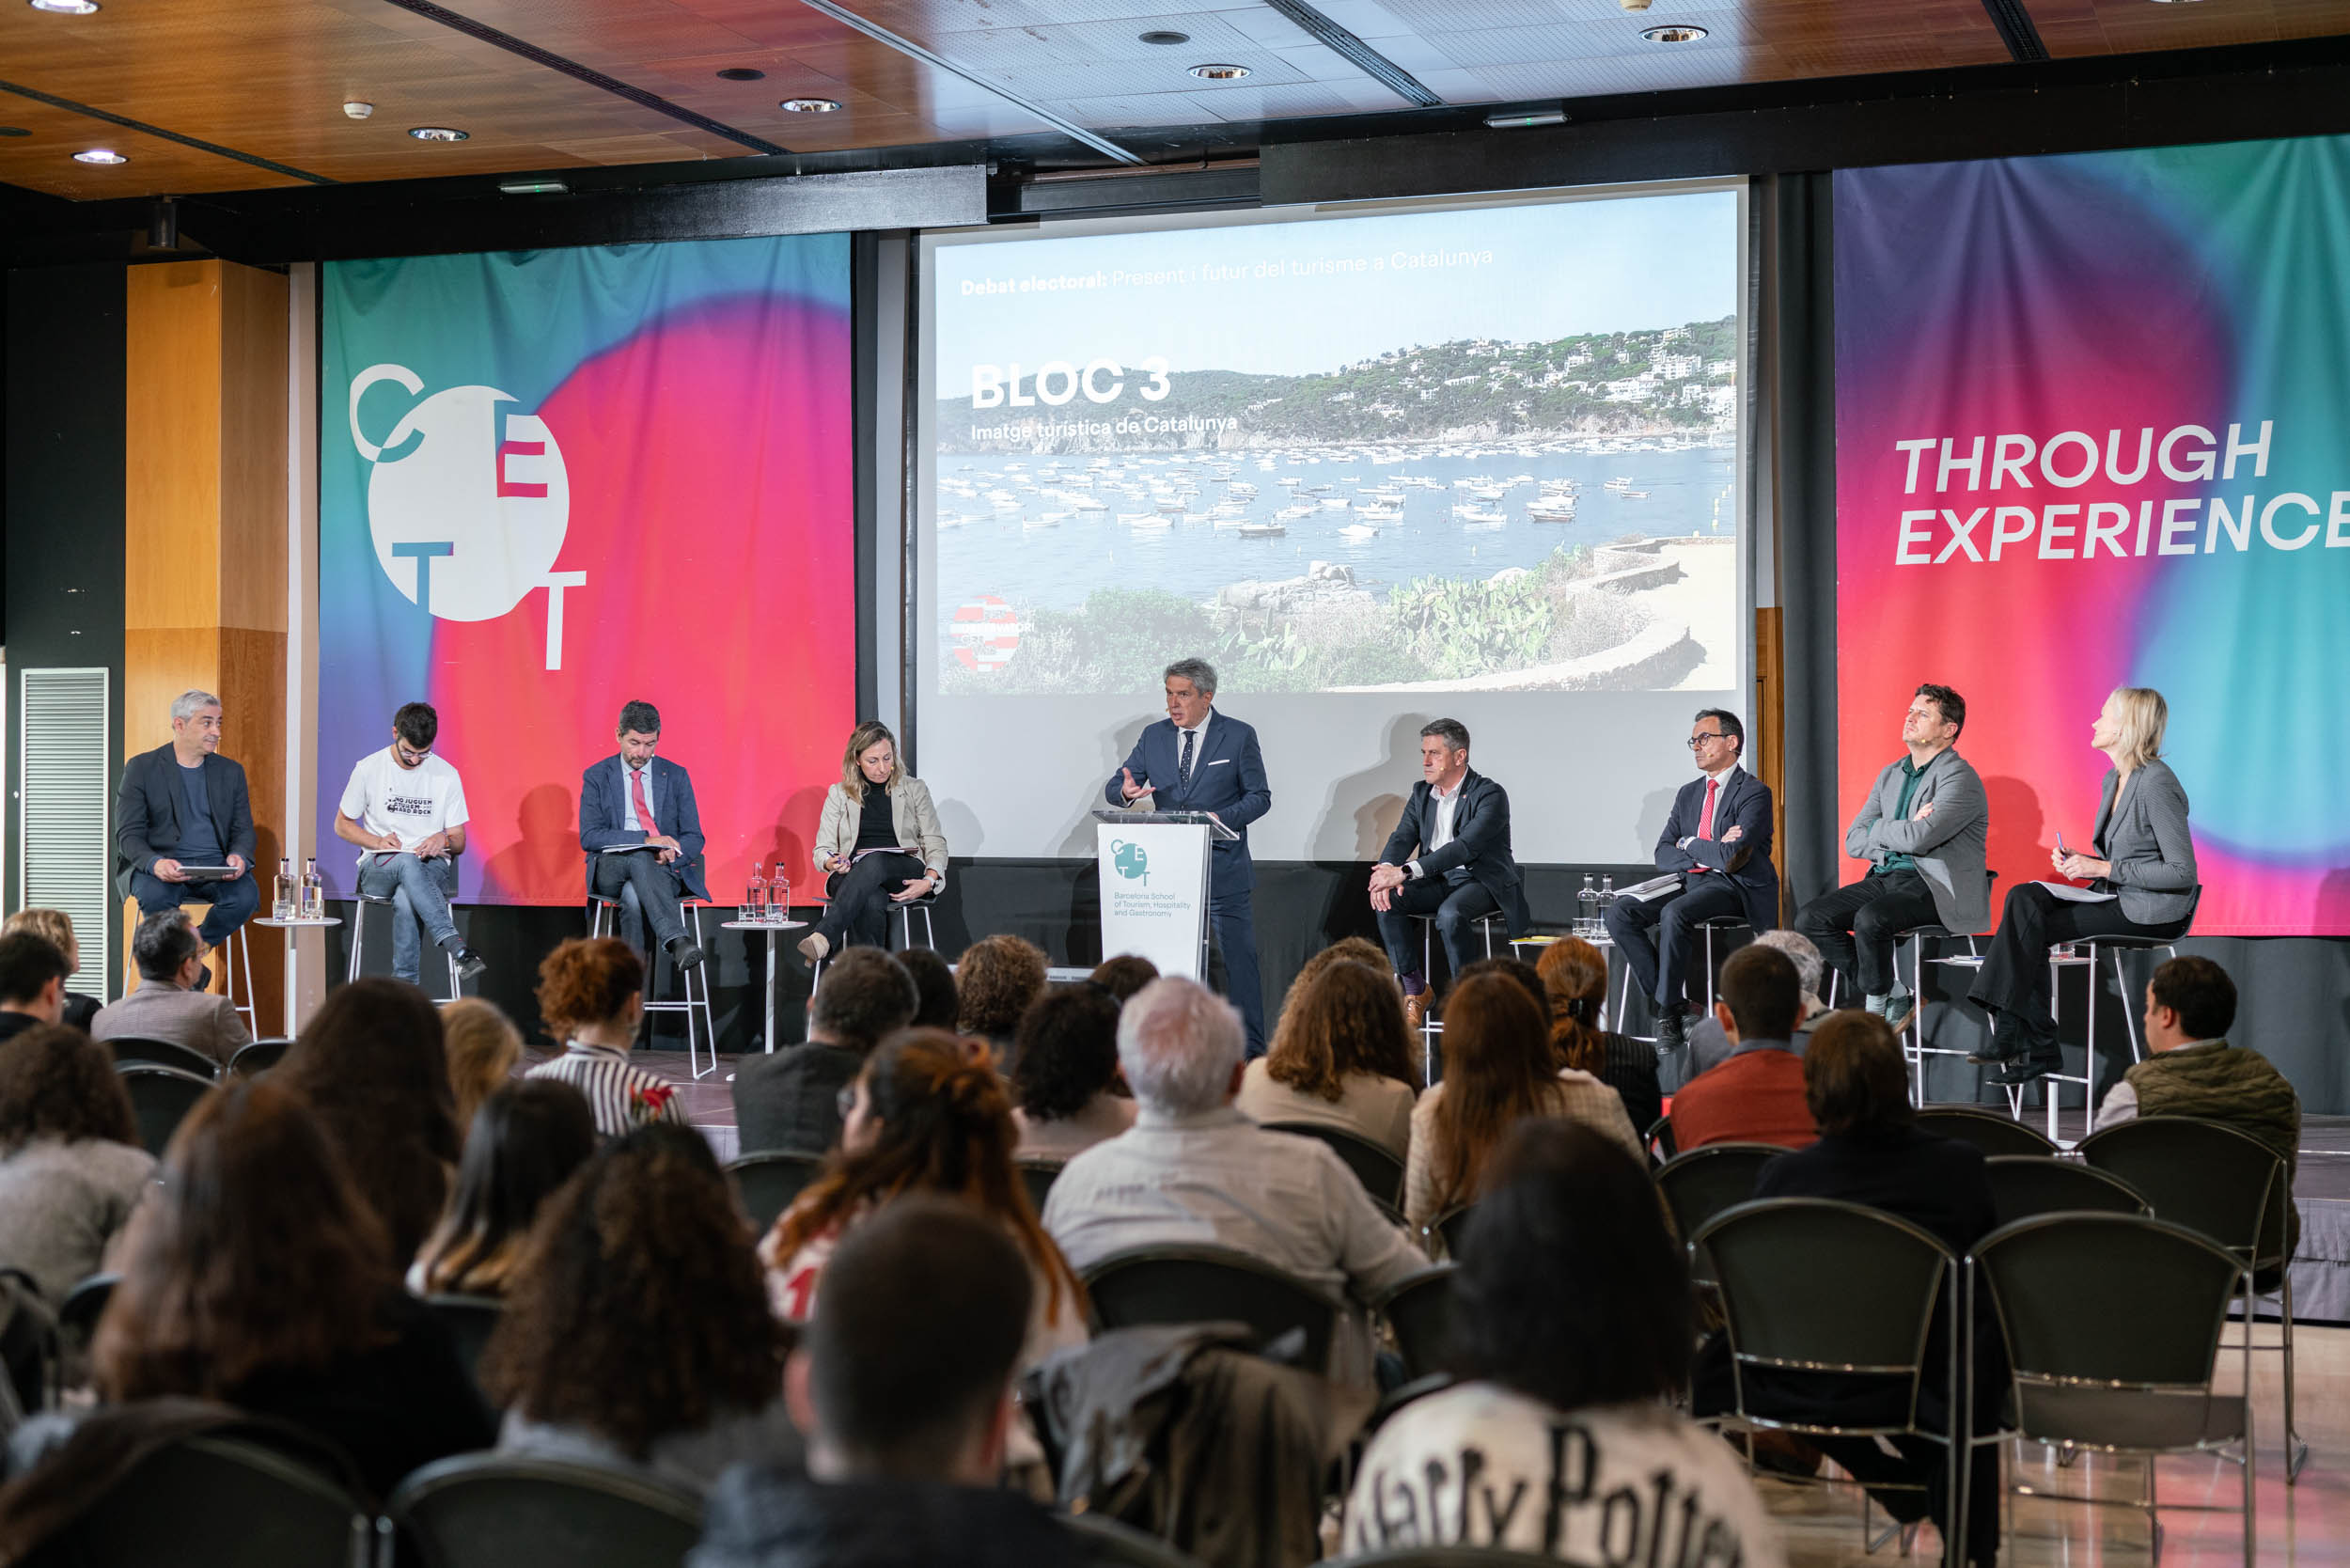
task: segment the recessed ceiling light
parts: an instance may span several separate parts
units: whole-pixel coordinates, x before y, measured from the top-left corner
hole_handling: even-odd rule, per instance
[[[96,0],[29,0],[30,7],[35,9],[57,14],[86,15],[96,13],[101,8]]]
[[[429,142],[458,142],[469,139],[469,133],[462,129],[431,126],[411,127],[407,133],[412,138]]]
[[[1640,36],[1649,41],[1666,44],[1688,43],[1702,39],[1708,36],[1708,30],[1701,26],[1687,24],[1658,25],[1643,29]]]
[[[1228,63],[1209,63],[1192,66],[1189,70],[1189,73],[1200,79],[1211,81],[1231,81],[1245,78],[1251,74],[1251,69],[1243,65]]]
[[[1144,32],[1138,35],[1138,41],[1149,45],[1165,46],[1178,45],[1190,41],[1190,35],[1178,31],[1158,29]]]
[[[838,101],[822,98],[793,98],[782,101],[778,106],[784,111],[804,114],[820,114],[837,112],[842,107]]]
[[[74,161],[88,165],[115,165],[128,163],[127,156],[112,149],[100,148],[83,150],[72,155]]]
[[[763,71],[744,67],[719,69],[715,73],[720,79],[735,82],[748,82],[761,80],[766,75]]]

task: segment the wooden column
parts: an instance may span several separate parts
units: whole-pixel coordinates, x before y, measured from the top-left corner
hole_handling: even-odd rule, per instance
[[[245,769],[257,830],[257,868],[265,913],[285,836],[287,367],[287,283],[283,275],[214,259],[133,266],[127,283],[125,757],[168,742],[171,699],[191,687],[213,692],[223,699],[223,753]],[[282,1032],[282,944],[271,931],[248,931],[259,1035]],[[214,989],[226,982],[225,965],[214,964]]]

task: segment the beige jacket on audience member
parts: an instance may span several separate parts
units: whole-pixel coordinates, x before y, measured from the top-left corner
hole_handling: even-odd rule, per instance
[[[210,992],[182,990],[163,981],[143,979],[138,989],[100,1010],[91,1022],[91,1038],[102,1042],[118,1038],[149,1040],[185,1046],[208,1056],[225,1067],[236,1050],[253,1039],[229,997]]]
[[[1639,1133],[1633,1127],[1618,1092],[1590,1074],[1566,1068],[1559,1073],[1556,1106],[1549,1114],[1585,1124],[1613,1139],[1646,1168],[1647,1155]],[[1436,1189],[1439,1140],[1434,1130],[1435,1111],[1445,1086],[1440,1082],[1423,1092],[1413,1111],[1411,1145],[1407,1158],[1403,1196],[1406,1222],[1417,1232],[1458,1202],[1440,1204]]]
[[[927,785],[910,775],[901,775],[891,789],[892,822],[900,845],[918,855],[927,869],[944,887],[949,850]],[[854,852],[861,820],[861,803],[850,800],[844,785],[836,782],[828,789],[822,803],[813,853],[818,881],[825,876],[825,864],[833,855],[848,855]]]
[[[1263,1057],[1248,1061],[1234,1105],[1259,1123],[1306,1122],[1340,1128],[1379,1146],[1401,1161],[1405,1158],[1411,1136],[1414,1091],[1409,1084],[1369,1073],[1349,1074],[1341,1081],[1341,1097],[1335,1102],[1298,1090],[1273,1078]]]

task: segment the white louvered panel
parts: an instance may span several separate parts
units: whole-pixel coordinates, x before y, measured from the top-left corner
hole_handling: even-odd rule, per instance
[[[102,950],[111,897],[112,851],[110,838],[111,782],[108,757],[109,671],[102,669],[27,669],[21,672],[21,791],[20,907],[53,907],[69,915],[86,950]]]

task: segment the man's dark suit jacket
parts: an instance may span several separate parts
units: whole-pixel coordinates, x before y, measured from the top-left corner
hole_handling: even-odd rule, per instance
[[[132,897],[133,872],[152,873],[154,862],[181,842],[180,815],[184,800],[173,746],[168,744],[131,759],[125,769],[115,806],[118,888],[122,897]],[[242,855],[250,871],[258,849],[244,769],[237,762],[214,754],[206,756],[201,768],[214,834],[225,855]],[[201,902],[203,884],[190,884],[188,896]]]
[[[707,901],[711,896],[703,878],[704,836],[688,770],[657,755],[650,763],[653,814],[662,832],[679,841],[680,857],[670,864],[687,896]],[[626,827],[626,766],[617,753],[591,765],[583,775],[580,811],[580,840],[586,855],[586,873],[592,893],[595,863],[603,848],[639,844],[649,836],[644,831]]]
[[[1213,841],[1211,897],[1252,890],[1255,879],[1246,827],[1270,810],[1270,792],[1254,728],[1216,711],[1213,714],[1187,784],[1179,784],[1180,732],[1170,720],[1159,720],[1143,729],[1123,766],[1136,780],[1153,787],[1155,810],[1214,811],[1224,824],[1240,832],[1237,839]],[[1123,806],[1121,773],[1110,776],[1104,795],[1111,806]]]
[[[824,1153],[838,1141],[843,1125],[838,1106],[838,1090],[854,1082],[867,1058],[862,1053],[828,1044],[813,1043],[781,1047],[773,1054],[746,1055],[739,1061],[733,1090],[741,1154],[777,1152]]]
[[[1465,772],[1454,811],[1451,839],[1441,849],[1421,853],[1436,824],[1432,786],[1423,778],[1414,788],[1403,813],[1381,855],[1382,863],[1402,866],[1417,858],[1425,876],[1441,880],[1453,868],[1464,868],[1493,898],[1512,938],[1526,933],[1531,924],[1530,909],[1524,895],[1521,874],[1512,858],[1508,797],[1502,786],[1471,769]]]
[[[1740,765],[1727,773],[1716,800],[1712,839],[1696,839],[1703,816],[1707,779],[1701,775],[1679,790],[1669,817],[1655,847],[1655,864],[1661,871],[1686,871],[1700,866],[1726,874],[1738,890],[1749,928],[1758,933],[1777,928],[1780,884],[1770,855],[1773,842],[1773,804],[1771,792]],[[1722,839],[1733,824],[1743,830],[1739,839],[1726,844]],[[1685,838],[1693,840],[1684,850],[1679,842]]]

